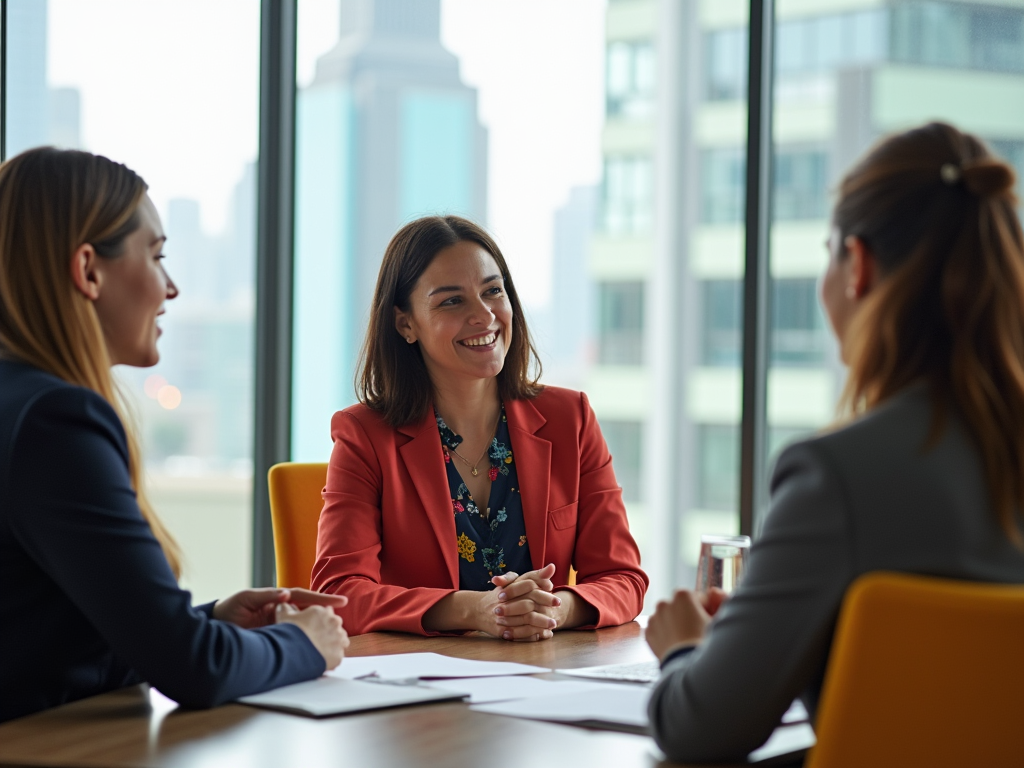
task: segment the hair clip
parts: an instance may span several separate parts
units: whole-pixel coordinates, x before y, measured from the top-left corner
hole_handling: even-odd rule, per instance
[[[940,171],[940,176],[944,183],[948,185],[954,185],[961,179],[962,173],[960,167],[951,163],[946,163],[941,166]]]

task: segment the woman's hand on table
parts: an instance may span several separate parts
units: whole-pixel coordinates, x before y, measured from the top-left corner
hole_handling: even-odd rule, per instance
[[[311,605],[301,610],[290,603],[284,602],[278,604],[275,610],[276,623],[293,623],[301,629],[324,659],[327,671],[339,666],[350,643],[347,633],[343,627],[342,620],[331,607],[320,605]]]
[[[275,611],[280,604],[290,603],[300,609],[315,605],[333,609],[343,608],[349,602],[345,596],[324,594],[301,588],[260,588],[244,590],[215,603],[212,613],[214,619],[230,622],[240,627],[250,629],[275,624]]]
[[[670,601],[662,601],[658,603],[655,612],[648,621],[645,638],[649,646],[659,659],[663,660],[672,651],[681,647],[698,644],[703,638],[707,626],[727,598],[726,593],[716,587],[705,593],[700,593],[689,590],[678,590]]]

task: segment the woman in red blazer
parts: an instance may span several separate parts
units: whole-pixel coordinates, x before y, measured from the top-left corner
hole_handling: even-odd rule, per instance
[[[349,605],[340,611],[350,635],[385,629],[425,634],[479,630],[511,641],[548,639],[556,629],[601,627],[631,621],[641,610],[648,580],[641,568],[608,451],[591,407],[583,393],[540,385],[528,372],[536,357],[506,262],[493,240],[481,228],[461,218],[448,216],[419,219],[400,230],[388,246],[378,279],[364,353],[360,403],[336,414],[332,421],[333,450],[327,476],[312,581],[314,590],[348,595]],[[570,567],[576,569],[576,584],[569,586]]]

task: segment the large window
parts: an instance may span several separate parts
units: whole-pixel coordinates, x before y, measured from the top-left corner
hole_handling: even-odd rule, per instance
[[[568,0],[509,3],[502,0],[298,0],[291,403],[285,408],[293,460],[327,461],[332,413],[351,404],[372,289],[385,245],[402,224],[424,214],[456,212],[492,230],[513,271],[546,370],[544,382],[586,390],[605,433],[656,598],[691,579],[700,534],[738,531],[743,425],[742,391],[755,372],[767,388],[767,453],[830,422],[845,373],[816,297],[833,194],[844,170],[878,137],[938,117],[978,133],[1021,171],[1024,166],[1024,9],[1017,0],[776,3],[769,249],[758,254],[768,272],[767,305],[759,316],[745,308],[749,0]],[[136,397],[154,500],[186,547],[187,580],[201,598],[223,593],[248,582],[250,547],[256,153],[260,29],[258,4],[236,0],[105,0],[102,15],[89,0],[7,0],[7,155],[41,143],[84,147],[126,162],[146,178],[170,236],[168,266],[183,295],[169,306],[160,367],[119,373]],[[767,324],[767,371],[743,371],[744,317]]]
[[[6,155],[44,144],[91,150],[128,165],[146,180],[168,235],[166,268],[180,289],[180,297],[167,304],[159,365],[150,369],[119,369],[116,373],[136,406],[151,500],[184,548],[184,581],[201,603],[250,584],[253,405],[254,218],[259,66],[259,5],[243,0],[105,0],[100,14],[95,3],[72,0],[7,0]]]

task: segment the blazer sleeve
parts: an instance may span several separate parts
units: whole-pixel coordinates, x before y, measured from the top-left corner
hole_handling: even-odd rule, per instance
[[[323,496],[324,505],[318,524],[317,557],[311,576],[312,590],[348,596],[350,603],[339,611],[348,632],[353,635],[382,630],[393,630],[425,635],[448,634],[427,631],[422,624],[423,615],[437,602],[455,590],[429,587],[406,587],[381,583],[382,515],[382,492],[383,474],[379,457],[369,436],[356,417],[342,411],[335,416],[332,428],[334,443]]]
[[[577,584],[573,587],[560,587],[578,595],[597,610],[598,618],[595,624],[581,629],[618,625],[631,621],[641,612],[649,580],[640,566],[640,552],[630,532],[621,489],[616,480],[610,455],[594,413],[585,394],[580,393],[582,417],[579,439],[580,451],[580,474],[576,536],[572,566],[577,570]]]
[[[59,388],[39,394],[25,409],[15,432],[9,481],[11,529],[17,541],[96,629],[119,659],[168,696],[188,707],[215,706],[233,698],[320,676],[326,667],[322,657],[298,626],[284,624],[249,631],[212,618],[212,604],[202,609],[191,607],[191,594],[179,588],[160,546],[138,508],[128,472],[127,442],[121,422],[109,404],[94,392],[76,388]]]
[[[772,481],[772,506],[761,535],[751,550],[748,570],[741,585],[715,616],[702,643],[691,653],[669,661],[648,705],[654,738],[671,760],[688,763],[740,761],[765,742],[792,701],[818,679],[824,666],[843,595],[855,575],[844,489],[822,448],[804,442],[787,449],[779,459]]]

